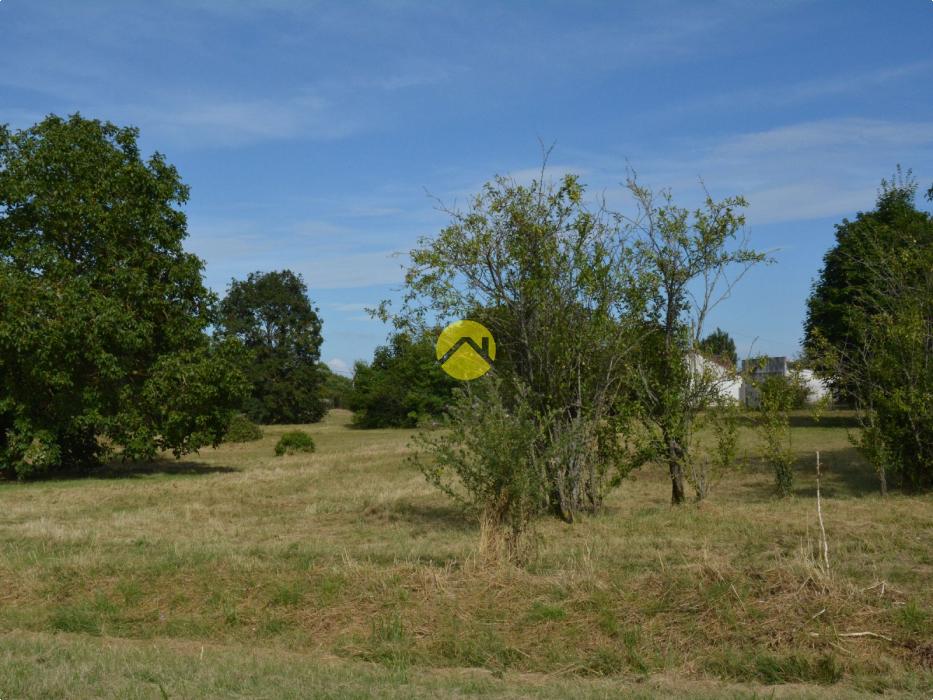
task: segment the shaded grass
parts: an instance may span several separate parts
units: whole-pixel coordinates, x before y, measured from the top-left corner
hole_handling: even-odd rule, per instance
[[[474,557],[478,530],[406,464],[410,431],[347,429],[347,413],[334,411],[322,424],[307,427],[319,449],[315,454],[273,457],[271,447],[290,426],[267,427],[262,440],[203,451],[193,462],[205,469],[139,471],[134,479],[98,479],[0,485],[0,632],[17,643],[0,664],[0,680],[30,648],[69,650],[53,664],[62,684],[70,670],[85,696],[122,694],[100,676],[82,676],[100,640],[110,640],[98,667],[121,663],[160,680],[171,695],[286,697],[312,676],[324,695],[394,696],[432,692],[558,697],[572,687],[576,696],[607,697],[620,686],[649,697],[697,692],[696,697],[753,697],[758,687],[782,683],[790,692],[854,694],[865,691],[910,694],[930,685],[933,500],[928,496],[877,496],[870,470],[850,447],[845,428],[828,421],[793,428],[799,454],[795,498],[775,500],[770,470],[755,457],[756,436],[746,426],[740,440],[749,466],[715,488],[708,503],[670,509],[668,481],[660,470],[643,469],[611,496],[604,512],[572,526],[542,520],[538,557],[525,569],[485,566]],[[832,565],[832,577],[820,578],[808,555],[816,536],[811,452],[824,454],[823,504]],[[224,669],[196,669],[170,648],[214,644],[214,663],[227,663],[241,685],[225,685],[213,676]],[[258,691],[250,672],[261,673],[279,692]],[[132,640],[146,640],[164,651],[150,658]],[[465,683],[455,669],[487,669]],[[43,687],[38,670],[17,676]],[[841,637],[856,631],[871,631],[884,637]],[[341,679],[358,672],[362,681],[344,686]],[[72,635],[59,646],[51,633]],[[600,685],[600,677],[622,686]]]

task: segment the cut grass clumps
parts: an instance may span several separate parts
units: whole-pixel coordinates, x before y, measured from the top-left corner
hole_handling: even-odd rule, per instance
[[[745,650],[722,654],[708,661],[707,666],[715,675],[741,682],[757,682],[769,685],[788,683],[814,683],[824,685],[830,685],[839,682],[843,676],[843,667],[832,654],[808,655],[801,653],[794,653],[783,655],[766,652],[753,653]]]
[[[263,438],[263,432],[259,425],[250,420],[248,417],[242,414],[236,414],[231,420],[224,438],[224,442],[235,443],[242,443],[255,441]]]
[[[280,456],[302,452],[310,453],[315,451],[315,445],[313,440],[310,435],[303,431],[297,430],[287,432],[282,435],[275,448],[275,452],[276,456]]]
[[[791,414],[798,461],[796,496],[774,507],[772,470],[758,460],[724,480],[704,506],[670,509],[670,476],[654,466],[606,498],[611,514],[586,517],[570,529],[553,518],[538,522],[536,557],[525,567],[482,560],[477,555],[478,527],[411,468],[411,430],[350,431],[351,413],[337,409],[316,424],[266,427],[263,441],[223,445],[187,457],[190,469],[176,473],[0,485],[0,697],[161,697],[155,678],[170,697],[304,697],[308,695],[388,698],[479,697],[701,699],[771,697],[922,697],[933,684],[933,597],[926,579],[932,494],[878,494],[874,472],[849,441],[850,412],[830,414],[813,427],[807,413]],[[821,498],[833,569],[830,579],[817,578],[806,544],[819,532],[812,454],[821,449]],[[323,445],[318,453],[279,458],[272,451],[283,432],[302,429]],[[740,450],[756,451],[758,436],[752,415],[739,426]]]

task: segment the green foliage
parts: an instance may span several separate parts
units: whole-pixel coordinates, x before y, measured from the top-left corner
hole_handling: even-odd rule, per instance
[[[318,365],[322,340],[320,319],[307,294],[307,288],[300,275],[286,270],[266,273],[253,272],[243,281],[233,280],[221,305],[218,332],[221,337],[239,339],[251,353],[246,370],[252,384],[251,393],[245,405],[246,412],[254,421],[265,424],[306,423],[319,421],[326,410],[321,394],[322,377]]]
[[[675,205],[668,190],[658,195],[630,178],[627,185],[638,206],[638,215],[630,222],[635,258],[631,283],[646,301],[639,311],[640,341],[633,354],[635,369],[629,382],[638,417],[649,429],[640,451],[643,459],[654,459],[666,465],[672,482],[672,503],[679,504],[686,500],[684,482],[693,462],[692,446],[697,420],[705,411],[714,410],[721,398],[721,382],[729,377],[716,366],[702,360],[700,337],[707,313],[728,295],[734,285],[752,265],[766,261],[766,256],[748,248],[745,239],[737,238],[746,220],[741,211],[748,203],[739,196],[716,202],[708,194],[702,207],[692,212]]]
[[[311,453],[315,451],[315,445],[313,439],[307,432],[296,430],[284,433],[275,446],[275,452],[276,456],[281,456],[301,452]]]
[[[706,498],[715,484],[728,475],[737,471],[740,465],[738,461],[738,430],[741,410],[740,405],[729,397],[723,397],[710,405],[697,424],[697,429],[708,424],[715,441],[711,448],[703,455],[698,455],[690,460],[686,477],[696,493],[698,501]]]
[[[13,131],[0,126],[0,472],[24,478],[62,470],[82,472],[117,450],[125,459],[151,458],[158,450],[171,450],[178,455],[221,441],[234,407],[241,402],[245,387],[238,365],[238,344],[211,342],[205,333],[215,298],[202,284],[202,261],[182,249],[187,220],[179,208],[189,195],[176,170],[159,153],[143,161],[136,142],[138,131],[73,115],[67,120],[51,116],[27,130]]]
[[[547,456],[540,451],[547,428],[534,413],[526,391],[519,392],[518,400],[505,399],[501,380],[486,376],[455,391],[453,402],[449,408],[449,430],[419,433],[414,440],[422,450],[413,459],[429,482],[460,503],[490,531],[501,534],[506,554],[509,558],[522,557],[528,544],[527,531],[532,518],[546,508],[548,503]]]
[[[912,489],[933,486],[933,216],[914,207],[916,185],[908,174],[892,183],[883,182],[876,210],[858,216],[855,222],[845,221],[837,227],[837,245],[827,253],[825,268],[809,302],[807,349],[820,371],[855,404],[863,430],[853,440],[878,471],[882,491],[886,491],[888,480]]]
[[[486,185],[467,211],[449,211],[452,221],[436,238],[420,240],[406,278],[408,292],[402,312],[393,320],[401,327],[421,327],[426,318],[473,318],[491,329],[497,345],[498,400],[513,415],[525,415],[537,431],[517,464],[543,470],[549,509],[568,522],[581,510],[597,511],[607,491],[634,467],[650,459],[662,460],[671,470],[674,502],[681,502],[694,419],[718,399],[720,377],[713,371],[692,372],[691,364],[703,320],[716,301],[716,287],[731,266],[745,268],[765,258],[733,240],[745,222],[738,210],[746,204],[741,198],[712,201],[693,213],[673,205],[667,192],[658,204],[650,191],[629,181],[641,213],[635,220],[583,205],[583,185],[569,174],[555,185],[537,179],[526,187],[501,176]],[[690,286],[698,280],[706,281],[705,293],[695,309],[690,308]],[[619,435],[644,437],[638,444],[628,445]],[[636,422],[648,432],[630,430]]]
[[[621,321],[629,304],[628,253],[616,219],[603,212],[592,212],[583,203],[583,188],[575,176],[568,175],[555,185],[541,178],[526,186],[498,176],[474,198],[467,211],[448,211],[452,221],[437,237],[423,239],[411,254],[412,262],[406,277],[408,292],[402,312],[393,319],[402,328],[424,328],[426,318],[469,318],[483,323],[494,335],[497,351],[494,371],[502,378],[500,400],[505,410],[528,420],[513,437],[534,435],[521,456],[513,452],[517,465],[544,469],[549,505],[555,514],[570,521],[579,510],[595,510],[624,467],[618,441],[604,437],[621,429],[629,417],[617,409],[626,354],[634,338]],[[545,453],[550,455],[547,465],[537,461]]]
[[[345,409],[349,407],[353,384],[352,379],[333,372],[325,363],[318,363],[319,372],[322,379],[320,393],[323,404],[327,408]]]
[[[912,488],[926,488],[933,484],[933,233],[926,247],[898,257],[886,265],[892,285],[882,299],[884,307],[862,327],[861,351],[856,362],[841,363],[852,386],[863,429],[855,442],[876,467],[885,489],[889,478],[894,484]]]
[[[256,424],[243,414],[235,414],[231,420],[224,438],[224,442],[231,442],[236,443],[249,442],[261,439],[263,436],[263,432],[259,425]]]
[[[727,363],[734,368],[737,364],[738,359],[735,341],[727,332],[717,327],[715,331],[706,336],[699,344],[699,349],[705,354],[712,357],[721,362]]]
[[[439,417],[451,399],[452,392],[457,382],[440,369],[435,356],[436,329],[418,334],[414,341],[411,333],[401,332],[393,335],[388,345],[376,348],[372,363],[357,362],[348,405],[354,412],[354,423],[361,428],[414,427],[426,418]]]
[[[791,495],[793,484],[793,466],[795,459],[793,448],[789,412],[794,409],[799,396],[799,385],[794,379],[772,374],[756,384],[759,395],[759,428],[761,433],[763,446],[763,457],[774,469],[776,486],[780,496],[785,497]]]
[[[883,180],[875,209],[868,212],[859,212],[853,222],[847,219],[836,225],[836,244],[824,255],[824,265],[808,299],[804,345],[813,364],[834,386],[844,399],[852,399],[854,388],[840,376],[834,361],[864,343],[865,326],[877,312],[876,304],[885,284],[877,269],[891,256],[909,256],[929,245],[933,231],[933,217],[914,206],[917,185],[909,171],[903,174],[899,166],[891,181]],[[827,350],[834,350],[836,355],[827,355]]]

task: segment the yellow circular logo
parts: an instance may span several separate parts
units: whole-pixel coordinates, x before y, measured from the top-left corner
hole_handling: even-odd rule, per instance
[[[479,323],[468,320],[461,320],[448,325],[441,333],[436,344],[436,356],[443,370],[454,378],[462,380],[473,380],[483,375],[491,368],[495,355],[495,342],[489,330]]]

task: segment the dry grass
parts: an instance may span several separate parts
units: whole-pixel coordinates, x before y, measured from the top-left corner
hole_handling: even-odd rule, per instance
[[[929,582],[933,573],[933,500],[930,496],[878,495],[872,474],[847,443],[845,413],[832,413],[817,426],[797,415],[793,438],[801,457],[793,499],[774,499],[771,474],[753,458],[755,437],[745,428],[743,443],[750,453],[748,468],[716,487],[707,503],[671,510],[668,483],[660,470],[644,470],[613,494],[604,513],[570,526],[551,520],[540,523],[538,556],[522,570],[478,558],[479,531],[405,463],[410,432],[349,429],[347,413],[337,411],[308,429],[317,444],[316,454],[273,457],[273,445],[290,426],[267,428],[260,442],[226,445],[185,461],[105,470],[97,478],[0,485],[0,697],[197,697],[371,697],[420,697],[473,694],[507,697],[611,697],[621,690],[641,697],[753,697],[758,693],[816,698],[876,693],[912,697],[933,684],[933,614]],[[820,570],[813,454],[822,451],[822,510],[830,551],[830,572]]]

